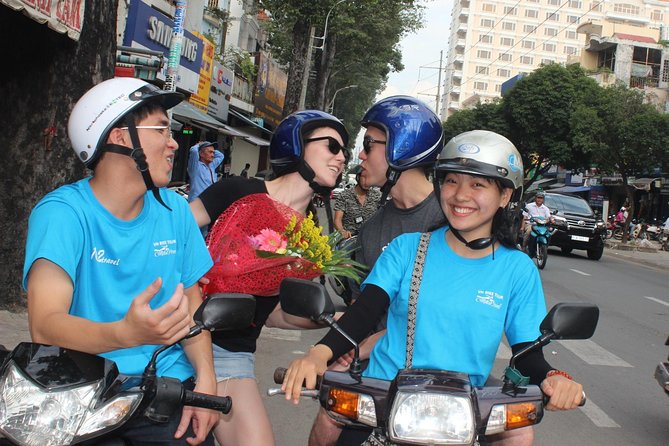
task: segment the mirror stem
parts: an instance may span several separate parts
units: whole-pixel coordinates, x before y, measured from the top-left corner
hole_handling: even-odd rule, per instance
[[[359,353],[359,347],[358,343],[353,340],[347,333],[343,331],[331,315],[327,314],[322,317],[322,318],[328,325],[334,329],[343,336],[353,345],[354,349],[354,357],[352,362],[349,368],[349,372],[352,378],[356,379],[359,383],[361,379],[362,368]]]
[[[549,343],[555,334],[553,332],[549,332],[539,337],[539,338],[531,344],[527,346],[513,355],[508,366],[515,369],[515,364],[518,358],[522,356],[528,352],[537,348],[538,347],[543,346]]]
[[[167,349],[186,339],[193,337],[201,333],[202,327],[196,324],[195,326],[191,327],[188,334],[183,338],[178,341],[168,345],[164,345],[156,350],[153,354],[150,361],[145,368],[143,378],[154,378],[156,375],[156,370],[157,358],[159,354],[163,352]]]

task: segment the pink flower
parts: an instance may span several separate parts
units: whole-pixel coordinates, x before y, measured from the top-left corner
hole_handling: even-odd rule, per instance
[[[287,240],[280,234],[273,230],[267,228],[262,230],[261,230],[259,234],[255,236],[249,237],[251,243],[254,249],[276,253],[282,254],[286,252]]]

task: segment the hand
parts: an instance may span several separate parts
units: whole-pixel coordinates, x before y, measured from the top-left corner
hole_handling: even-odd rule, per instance
[[[350,350],[350,351],[336,359],[336,364],[340,366],[337,370],[341,370],[342,369],[347,370],[350,366],[354,358],[354,349]]]
[[[285,393],[286,400],[293,400],[294,404],[298,404],[303,383],[305,383],[307,389],[314,389],[316,384],[317,376],[323,374],[327,367],[327,362],[332,356],[332,351],[326,346],[320,344],[313,347],[308,354],[292,362],[287,371],[281,388]]]
[[[143,291],[134,298],[127,313],[121,323],[119,335],[123,345],[132,346],[153,344],[158,345],[169,345],[179,341],[188,334],[192,320],[189,313],[188,300],[184,293],[183,284],[178,285],[174,293],[167,302],[155,310],[150,307],[149,303],[160,290],[162,285],[162,279],[158,278]]]
[[[554,375],[545,379],[541,384],[541,389],[546,395],[550,397],[549,401],[546,407],[547,410],[569,410],[577,408],[583,397],[583,389],[582,385],[563,376],[558,375]]]
[[[196,437],[189,437],[185,439],[187,443],[194,446],[200,444],[204,441],[211,430],[220,419],[220,413],[217,411],[189,406],[184,406],[180,422],[174,437],[179,440],[186,432],[190,423],[192,423],[193,431]],[[214,378],[213,383],[200,383],[199,379],[193,391],[212,395],[216,395],[216,383]]]

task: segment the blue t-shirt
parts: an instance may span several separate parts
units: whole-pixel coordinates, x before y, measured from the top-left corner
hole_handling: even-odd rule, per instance
[[[129,221],[119,220],[103,207],[94,196],[88,178],[59,188],[45,196],[32,211],[29,222],[22,286],[27,287],[27,275],[33,263],[41,257],[61,267],[70,277],[74,286],[70,314],[99,322],[114,322],[123,318],[134,298],[158,277],[163,279],[162,287],[150,303],[152,308],[159,307],[169,300],[180,282],[186,288],[192,286],[210,269],[213,263],[186,200],[173,192],[161,188],[160,194],[170,211],[158,203],[150,191],[144,196],[144,208],[137,217]],[[148,345],[112,351],[100,355],[115,361],[122,374],[140,375],[157,347]],[[180,345],[176,345],[159,355],[157,374],[184,380],[193,375],[194,371]]]
[[[511,345],[533,341],[540,335],[539,326],[546,312],[543,292],[538,272],[529,257],[520,251],[501,247],[495,250],[494,261],[491,255],[478,259],[462,258],[452,251],[445,240],[446,226],[432,232],[427,254],[418,298],[414,346],[413,367],[463,372],[468,373],[473,384],[480,387],[484,384],[492,368],[498,347],[504,332]],[[374,284],[386,291],[390,298],[387,333],[376,343],[364,376],[392,380],[405,365],[409,289],[420,233],[411,233],[396,237],[380,256],[363,285]]]

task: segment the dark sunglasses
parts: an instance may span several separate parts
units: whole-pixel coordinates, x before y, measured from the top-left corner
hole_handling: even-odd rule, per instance
[[[306,139],[303,142],[307,143],[324,140],[328,140],[328,148],[330,152],[334,155],[338,154],[341,150],[346,157],[346,151],[344,147],[334,138],[330,136],[325,136],[321,137],[318,137]]]
[[[364,137],[362,145],[363,145],[363,149],[367,155],[371,150],[371,145],[376,143],[379,144],[385,144],[388,142],[386,141],[380,140],[376,140],[370,137]]]

